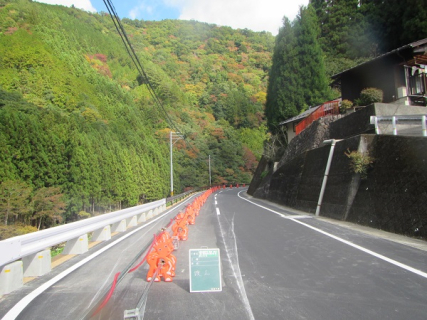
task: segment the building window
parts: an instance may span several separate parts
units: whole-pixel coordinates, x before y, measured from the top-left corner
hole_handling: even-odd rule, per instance
[[[409,78],[409,82],[410,90],[411,95],[422,95],[426,94],[426,74],[424,73],[418,72],[418,69],[413,76],[412,74]]]

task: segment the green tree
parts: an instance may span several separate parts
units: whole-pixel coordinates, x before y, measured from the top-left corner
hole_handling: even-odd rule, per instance
[[[331,0],[321,1],[317,0],[312,2],[312,6],[319,21],[318,25],[322,27],[319,33],[323,50],[332,56],[337,57],[347,56],[350,48],[352,45],[350,38],[351,30],[360,22],[356,20],[359,0]]]
[[[300,69],[297,44],[297,40],[294,29],[289,20],[285,17],[283,20],[283,25],[280,29],[276,38],[276,42],[274,50],[272,66],[270,71],[269,80],[267,91],[267,97],[265,114],[267,119],[267,124],[270,131],[274,133],[278,130],[278,124],[282,121],[298,114],[298,110],[303,104],[303,98],[301,78],[299,74]]]
[[[323,52],[318,41],[318,36],[319,30],[314,8],[311,6],[305,7],[307,8],[301,7],[296,26],[296,33],[298,50],[299,68],[298,73],[301,83],[303,83],[302,88],[304,105],[296,105],[299,112],[303,111],[306,106],[315,106],[327,100],[330,96],[328,88],[328,81],[326,75],[323,54]]]
[[[301,7],[299,15],[292,25],[287,18],[284,18],[282,27],[279,31],[276,41],[273,57],[273,64],[271,69],[267,92],[266,113],[268,128],[273,133],[278,132],[278,124],[282,121],[298,114],[303,111],[309,106],[314,106],[328,99],[330,96],[324,63],[323,54],[318,39],[318,26],[314,8],[310,5],[307,7]]]
[[[54,225],[62,221],[62,214],[65,208],[65,203],[62,199],[63,195],[58,187],[51,187],[47,188],[42,188],[36,191],[32,199],[32,205],[34,212],[32,218],[35,222],[39,231],[41,227],[43,221],[48,226]]]
[[[25,216],[29,211],[28,204],[29,206],[29,198],[32,190],[28,185],[23,182],[19,181],[5,181],[0,184],[0,211],[3,217],[4,225],[8,225],[8,223],[12,215],[15,221],[20,217],[24,220]]]

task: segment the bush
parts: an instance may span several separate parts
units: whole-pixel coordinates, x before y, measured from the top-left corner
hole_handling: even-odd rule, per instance
[[[376,102],[382,102],[383,100],[383,91],[379,89],[375,88],[366,88],[361,91],[360,96],[358,100],[358,104],[364,106],[369,105]]]
[[[14,225],[1,225],[0,228],[0,240],[2,240],[21,235],[29,233],[38,231],[36,227],[20,224],[22,223],[18,223]]]
[[[266,170],[262,172],[260,176],[261,178],[262,179],[263,179],[268,175],[269,171],[267,170]]]
[[[350,151],[348,148],[346,153],[345,151],[345,155],[350,159],[350,167],[356,174],[360,174],[361,179],[365,179],[367,178],[368,168],[372,166],[374,159],[370,157],[368,152],[364,153],[362,153],[358,151]]]
[[[341,102],[340,109],[340,113],[344,113],[349,109],[352,107],[353,107],[353,102],[349,100],[344,100]]]
[[[91,214],[87,212],[83,211],[81,211],[78,213],[79,219],[83,219],[90,218],[91,216]]]

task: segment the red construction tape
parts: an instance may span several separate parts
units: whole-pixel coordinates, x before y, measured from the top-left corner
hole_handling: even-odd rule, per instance
[[[131,273],[138,269],[145,261],[146,260],[148,255],[153,247],[156,241],[156,235],[154,235],[154,237],[153,241],[151,245],[147,251],[147,253],[140,263],[136,266],[128,271],[128,273]]]
[[[119,272],[115,274],[114,280],[111,287],[109,292],[108,293],[108,294],[102,303],[93,314],[92,316],[95,316],[108,302],[112,295],[114,291],[116,286],[117,280],[120,274],[120,272]]]
[[[120,273],[119,271],[118,273],[116,273],[111,287],[110,290],[104,300],[101,304],[93,314],[92,316],[94,316],[107,304],[114,292]],[[147,249],[147,253],[138,265],[128,271],[128,273],[131,273],[138,269],[146,260],[151,250],[156,242],[156,236],[154,233],[154,238],[152,243],[148,250]],[[206,200],[206,199],[214,190],[215,189],[210,189],[203,194],[199,197],[195,199],[198,200],[200,198],[202,206]],[[168,224],[166,228],[169,228],[171,224],[176,220],[172,219],[171,220],[169,224]],[[156,275],[160,269],[160,267],[159,266],[157,270],[156,271]]]

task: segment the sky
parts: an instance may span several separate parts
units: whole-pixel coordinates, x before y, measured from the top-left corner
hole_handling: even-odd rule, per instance
[[[282,23],[282,18],[285,16],[292,21],[296,16],[301,5],[307,6],[310,0],[111,0],[120,18],[125,18],[144,20],[157,20],[170,19],[193,20],[215,24],[222,26],[229,26],[235,29],[239,28],[242,29],[246,28],[255,31],[268,31],[276,36]],[[35,0],[39,2],[69,6],[73,5],[84,10],[92,12],[108,12],[103,0]]]

